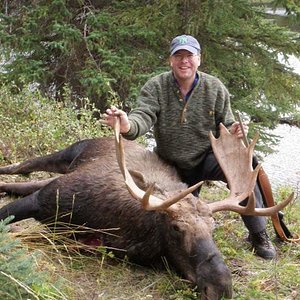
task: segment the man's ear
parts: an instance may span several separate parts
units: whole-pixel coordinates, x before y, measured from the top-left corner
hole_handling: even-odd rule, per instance
[[[199,54],[199,57],[198,68],[201,64],[201,54]]]
[[[169,63],[170,67],[174,67],[173,66],[172,60],[170,55],[169,59]]]

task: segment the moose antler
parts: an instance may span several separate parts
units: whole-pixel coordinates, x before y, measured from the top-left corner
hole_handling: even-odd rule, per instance
[[[254,149],[258,136],[255,137],[250,145],[246,147],[241,140],[234,135],[230,133],[224,125],[220,123],[220,136],[217,140],[210,131],[210,136],[211,144],[216,158],[224,173],[228,183],[230,191],[229,197],[223,200],[209,204],[209,205],[213,212],[228,210],[236,212],[245,215],[268,216],[275,214],[282,209],[292,201],[294,197],[293,193],[284,201],[272,207],[266,208],[256,208],[255,206],[256,200],[253,191],[255,186],[258,173],[261,166],[260,164],[253,170],[252,165],[252,161]],[[248,198],[247,206],[240,205],[240,202]]]
[[[192,192],[202,184],[202,181],[196,184],[181,192],[173,197],[164,200],[159,198],[152,195],[151,194],[153,190],[154,184],[150,185],[146,192],[140,189],[135,183],[133,179],[126,166],[125,159],[125,153],[122,138],[120,132],[120,117],[115,117],[113,126],[115,135],[116,153],[118,163],[122,174],[125,180],[125,183],[128,189],[132,196],[141,202],[145,210],[165,210],[169,208],[169,207],[185,197],[187,195]]]

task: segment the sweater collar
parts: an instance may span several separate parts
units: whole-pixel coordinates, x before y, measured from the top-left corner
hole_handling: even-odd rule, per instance
[[[193,90],[197,84],[199,80],[199,75],[197,71],[195,74],[195,77],[191,87],[189,91],[184,98],[185,101],[187,101]],[[173,78],[175,83],[176,83],[177,87],[179,88],[180,86],[178,82],[173,73],[172,74]]]

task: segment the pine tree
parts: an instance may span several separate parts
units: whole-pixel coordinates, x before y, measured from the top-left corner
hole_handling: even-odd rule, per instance
[[[222,1],[214,0],[153,0],[107,1],[57,0],[19,1],[3,1],[0,19],[0,38],[3,58],[7,63],[2,66],[1,82],[12,83],[19,89],[30,82],[36,82],[44,93],[56,99],[63,99],[65,85],[70,87],[74,101],[83,97],[88,97],[102,110],[112,103],[125,107],[133,107],[140,88],[149,77],[168,69],[168,49],[171,39],[178,34],[192,34],[200,41],[202,48],[202,71],[215,75],[223,81],[232,95],[232,105],[247,114],[259,124],[269,127],[275,126],[281,116],[288,114],[299,120],[300,76],[292,72],[284,62],[291,55],[300,56],[300,46],[299,33],[278,25],[265,14],[263,6],[251,3],[261,1],[231,0]],[[273,0],[274,7],[279,6],[285,7],[288,14],[286,18],[293,24],[299,23],[300,5],[291,0]]]

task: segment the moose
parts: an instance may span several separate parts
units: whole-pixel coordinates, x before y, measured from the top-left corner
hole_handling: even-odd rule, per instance
[[[275,206],[268,208],[255,208],[255,199],[253,191],[260,165],[253,170],[251,164],[255,140],[247,147],[221,124],[220,135],[217,139],[210,133],[210,138],[213,150],[227,178],[230,194],[226,199],[210,203],[205,203],[191,193],[202,183],[189,187],[181,181],[174,167],[167,164],[151,151],[134,141],[123,140],[119,128],[119,124],[116,120],[115,129],[115,138],[109,137],[82,140],[62,150],[46,156],[30,159],[24,162],[0,167],[0,174],[28,174],[35,171],[44,171],[57,173],[57,177],[38,181],[9,183],[0,182],[0,192],[14,194],[22,197],[0,208],[0,221],[10,215],[14,215],[13,223],[30,217],[45,224],[56,222],[88,227],[97,230],[103,228],[115,228],[114,234],[99,234],[102,245],[109,247],[120,257],[127,256],[131,261],[145,265],[150,265],[164,257],[177,272],[197,286],[203,300],[214,300],[233,297],[231,274],[213,240],[213,213],[228,210],[247,215],[273,215],[292,201],[293,195]],[[238,203],[248,198],[247,206],[242,206]]]

